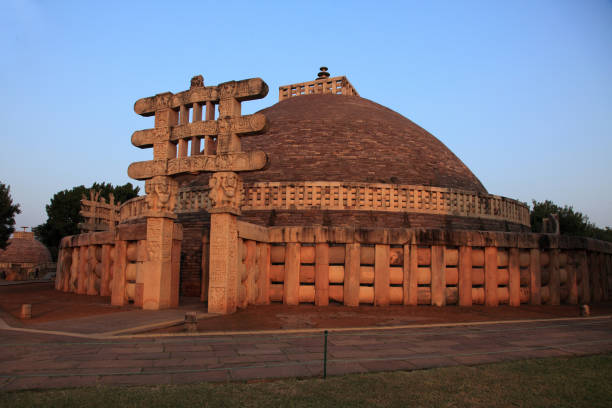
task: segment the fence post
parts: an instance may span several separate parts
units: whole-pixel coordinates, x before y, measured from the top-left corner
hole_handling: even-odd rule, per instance
[[[326,379],[327,373],[327,356],[328,336],[328,330],[325,330],[324,333],[324,355],[323,374],[323,378]]]

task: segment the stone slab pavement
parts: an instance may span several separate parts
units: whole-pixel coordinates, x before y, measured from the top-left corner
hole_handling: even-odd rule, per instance
[[[178,384],[211,381],[215,382],[256,380],[270,378],[322,376],[323,370],[324,335],[322,330],[304,330],[226,334],[127,336],[112,338],[91,338],[23,331],[5,327],[0,329],[0,391],[45,388],[65,388],[105,384],[134,385],[161,384]],[[329,330],[327,375],[397,370],[412,370],[443,366],[483,364],[520,359],[556,356],[569,356],[612,352],[612,317],[600,317],[451,325],[436,325],[395,328]]]

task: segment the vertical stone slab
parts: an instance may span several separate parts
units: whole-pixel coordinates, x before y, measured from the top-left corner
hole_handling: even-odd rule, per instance
[[[196,136],[191,138],[191,156],[195,156],[200,154],[200,138]],[[202,121],[202,105],[199,103],[194,103],[192,109],[193,107],[193,116],[192,121],[195,122]]]
[[[102,274],[100,284],[100,296],[110,296],[111,294],[110,282],[111,273],[110,269],[112,260],[111,259],[111,245],[106,244],[102,246]]]
[[[64,269],[63,286],[61,290],[65,292],[69,292],[70,288],[71,276],[73,268],[75,262],[77,262],[74,257],[75,256],[73,248],[66,248],[65,257],[70,257],[70,264]]]
[[[209,281],[208,312],[211,313],[230,314],[236,312],[237,302],[237,290],[239,281],[238,270],[238,239],[237,220],[235,215],[228,213],[212,213],[211,218],[210,247],[210,265],[209,269],[210,277]]]
[[[508,288],[509,292],[509,305],[517,307],[520,306],[520,277],[519,254],[519,248],[509,248],[508,270],[509,276]]]
[[[375,253],[374,298],[374,302],[375,306],[388,306],[390,302],[389,296],[390,288],[390,278],[389,249],[389,245],[377,244],[375,247]]]
[[[459,249],[459,279],[458,283],[459,301],[459,306],[472,306],[472,261],[471,246],[461,246]]]
[[[404,263],[403,265],[404,279],[403,283],[404,297],[403,301],[404,305],[417,306],[418,302],[418,252],[417,254],[418,249],[417,245],[406,244],[404,247]]]
[[[148,261],[144,263],[145,272],[143,282],[143,309],[148,310],[157,310],[170,307],[171,303],[172,279],[172,255],[174,223],[172,219],[161,217],[147,217],[147,244]]]
[[[606,290],[604,294],[604,300],[608,301],[609,299],[610,301],[610,295],[611,295],[610,291],[612,288],[612,258],[607,254],[603,254],[604,257],[605,267],[604,277],[606,286]]]
[[[497,290],[498,286],[497,267],[497,247],[485,247],[485,306],[498,306],[498,301]]]
[[[259,305],[270,304],[270,268],[271,264],[270,259],[270,245],[267,243],[257,243],[257,262],[259,274],[258,278],[256,279],[257,285],[257,298],[255,303]]]
[[[112,283],[111,304],[117,306],[123,306],[128,302],[125,294],[125,286],[126,282],[125,277],[125,273],[127,262],[127,241],[115,241],[115,255],[113,277]]]
[[[179,112],[168,108],[160,110],[155,112],[155,128],[166,128],[177,125],[178,123]],[[177,145],[167,140],[162,140],[154,143],[154,159],[164,159],[175,158],[177,154]]]
[[[574,251],[567,251],[568,261],[566,265],[567,275],[567,283],[569,292],[567,302],[570,304],[577,304],[579,295],[578,291],[577,278],[577,266],[578,268],[576,252]]]
[[[209,265],[210,261],[209,242],[209,231],[204,231],[202,239],[202,245],[201,274],[201,301],[205,302],[208,300],[209,280]]]
[[[247,271],[245,262],[246,260],[246,255],[245,240],[239,237],[238,244],[238,277],[237,300],[237,307],[243,309],[247,307],[247,289],[246,289]]]
[[[61,279],[58,283],[60,287],[57,289],[65,292],[69,290],[70,277],[71,273],[72,266],[75,261],[73,255],[74,257],[73,249],[69,247],[60,250],[61,258],[61,269],[62,267],[61,275]],[[60,266],[58,263],[58,270]]]
[[[79,247],[71,248],[72,252],[72,262],[70,272],[70,276],[69,278],[67,292],[72,292],[76,293],[78,284],[78,280],[79,260],[80,251]]]
[[[346,243],[345,264],[344,284],[343,293],[343,301],[345,306],[359,306],[360,267],[360,243]]]
[[[285,257],[283,302],[283,303],[289,305],[299,305],[299,288],[300,280],[299,282],[300,259],[300,243],[291,242],[286,244]]]
[[[88,276],[88,246],[80,246],[79,249],[79,258],[78,275],[77,294],[87,294]]]
[[[210,121],[215,120],[215,104],[211,101],[207,101],[205,111],[205,120]],[[216,150],[216,146],[215,146],[211,136],[206,136],[204,146],[204,154],[209,155],[214,154]]]
[[[541,272],[540,253],[540,249],[530,249],[530,263],[529,267],[530,279],[530,305],[541,305]]]
[[[579,259],[578,273],[580,274],[581,278],[581,298],[580,303],[586,304],[590,303],[591,299],[590,282],[588,266],[588,260],[586,251],[580,251],[578,259]]]
[[[65,278],[63,271],[64,271],[64,264],[63,266],[65,249],[60,248],[58,253],[58,257],[56,267],[56,273],[54,285],[55,290],[61,290],[64,286],[63,282]]]
[[[91,244],[88,248],[88,258],[87,273],[88,277],[87,284],[87,295],[97,295],[99,294],[95,287],[96,277],[95,272],[95,268],[97,263],[96,254],[96,246]]]
[[[182,240],[173,239],[172,244],[171,266],[170,287],[169,286],[170,292],[163,294],[169,298],[169,308],[179,307],[180,278],[180,266],[181,252]],[[179,223],[173,226],[176,227],[181,227]]]
[[[65,248],[65,261],[67,261],[66,257],[70,257],[70,265],[64,269],[63,285],[61,289],[62,291],[67,292],[70,290],[70,285],[72,269],[75,262],[77,262],[74,257],[74,252],[73,248]]]
[[[315,247],[315,305],[320,306],[328,306],[329,302],[329,243],[317,243]]]
[[[592,280],[592,300],[596,303],[601,302],[602,298],[601,272],[601,265],[599,253],[593,251],[591,254],[591,267],[590,265]]]
[[[247,292],[246,296],[247,300],[247,304],[255,304],[257,297],[256,277],[259,273],[258,269],[258,265],[256,261],[257,249],[257,242],[250,240],[246,240],[245,245],[246,254],[245,265],[247,274],[247,278],[245,283]]]
[[[560,305],[560,277],[559,254],[559,249],[551,249],[550,252],[550,268],[549,266],[550,274],[549,286],[550,296],[550,305]]]
[[[608,280],[607,259],[607,255],[603,252],[599,254],[600,262],[600,274],[602,290],[602,301],[608,300]]]
[[[446,305],[446,280],[445,271],[446,267],[445,262],[445,247],[438,245],[432,245],[431,264],[431,304],[440,307]]]
[[[59,291],[64,291],[66,286],[67,276],[69,273],[68,262],[71,262],[72,260],[67,247],[59,250],[58,256],[58,260],[56,268],[56,274],[55,289]]]

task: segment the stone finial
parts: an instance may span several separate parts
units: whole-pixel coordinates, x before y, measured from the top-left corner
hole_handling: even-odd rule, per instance
[[[326,79],[330,77],[330,73],[328,72],[328,68],[324,66],[322,66],[321,68],[320,66],[320,71],[317,75],[317,80],[322,80]]]
[[[191,81],[190,88],[191,89],[198,87],[204,87],[204,79],[202,75],[198,75],[193,77],[192,77]]]

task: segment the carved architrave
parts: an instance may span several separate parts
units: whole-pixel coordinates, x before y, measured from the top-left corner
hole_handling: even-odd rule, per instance
[[[233,117],[220,118],[214,121],[200,121],[169,127],[148,129],[135,131],[132,136],[131,141],[134,146],[142,148],[146,148],[153,147],[155,142],[168,141],[176,142],[181,139],[188,139],[192,137],[209,136],[216,136],[220,134],[227,134],[234,133],[241,136],[257,134],[266,130],[267,124],[266,117],[262,114],[256,114]]]
[[[221,171],[250,171],[262,169],[267,165],[267,155],[262,151],[254,151],[252,152],[241,152],[211,155],[202,155],[180,158],[166,159],[162,159],[132,163],[128,169],[128,175],[135,179],[142,180],[157,176],[173,175],[206,171],[214,172]]]
[[[178,190],[178,183],[170,177],[162,176],[157,176],[145,181],[145,185],[147,208],[147,216],[152,217],[177,218],[174,212],[176,205]]]
[[[240,209],[242,185],[242,181],[238,174],[231,172],[217,172],[212,175],[209,180],[210,191],[208,201],[208,213],[231,213],[237,215],[241,214]]]
[[[134,111],[138,114],[144,116],[149,116],[154,115],[156,111],[167,108],[172,109],[176,109],[185,104],[191,104],[195,102],[202,103],[208,101],[212,101],[218,103],[221,95],[226,98],[231,97],[241,102],[249,100],[260,99],[266,96],[269,90],[267,84],[260,78],[252,78],[250,79],[235,81],[231,81],[214,86],[194,87],[189,90],[174,94],[168,92],[150,97],[139,99],[134,106]]]

